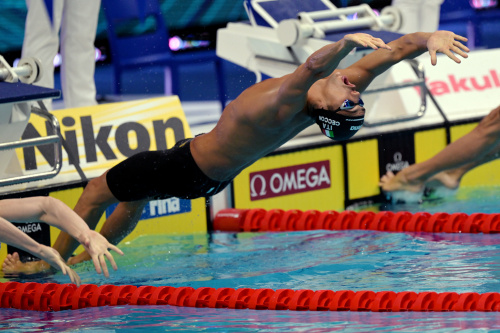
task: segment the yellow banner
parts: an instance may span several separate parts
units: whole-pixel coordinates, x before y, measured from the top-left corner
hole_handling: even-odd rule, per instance
[[[175,96],[150,99],[97,105],[97,106],[58,110],[52,112],[60,122],[61,134],[65,140],[68,148],[74,156],[88,178],[94,178],[119,162],[132,155],[141,151],[171,148],[179,140],[191,136],[191,132],[178,98]],[[26,172],[39,172],[51,169],[54,151],[51,146],[46,145],[34,148],[30,147],[16,150],[22,169]],[[43,183],[64,183],[80,179],[66,149],[63,149],[63,162],[61,172],[53,180]],[[36,116],[32,116],[23,136],[23,140],[47,135],[45,120]]]
[[[305,150],[291,153],[281,154],[263,158],[243,171],[234,181],[234,196],[236,208],[293,209],[307,210],[311,209],[322,210],[342,210],[344,206],[344,178],[342,148],[339,144],[329,147]]]

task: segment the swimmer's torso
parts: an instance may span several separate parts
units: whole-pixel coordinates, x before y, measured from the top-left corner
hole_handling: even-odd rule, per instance
[[[314,122],[305,112],[307,95],[301,96],[288,105],[280,103],[279,89],[285,78],[269,79],[253,86],[244,91],[241,95],[227,106],[216,126],[211,132],[195,138],[190,145],[193,157],[200,168],[207,176],[215,180],[224,180],[233,178],[243,169],[261,157],[273,151],[287,141]]]

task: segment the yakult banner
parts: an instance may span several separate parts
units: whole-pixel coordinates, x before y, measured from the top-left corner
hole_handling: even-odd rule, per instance
[[[500,49],[471,51],[468,58],[464,59],[458,56],[462,63],[458,64],[444,55],[438,55],[437,66],[432,66],[429,55],[425,54],[416,59],[423,65],[428,88],[449,120],[462,120],[477,117],[481,117],[487,114],[500,103],[495,97],[500,95]],[[368,121],[379,121],[395,115],[400,116],[406,114],[416,114],[420,106],[420,91],[418,86],[393,91],[363,95],[368,112]],[[384,83],[388,84],[409,82],[415,80],[416,76],[408,62],[403,61],[390,69]],[[398,129],[413,124],[442,122],[442,118],[431,99],[427,97],[427,108],[425,116],[420,121],[400,122]],[[380,80],[368,88],[378,88],[381,83]]]

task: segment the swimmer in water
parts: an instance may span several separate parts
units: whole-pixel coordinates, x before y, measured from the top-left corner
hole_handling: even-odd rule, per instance
[[[395,174],[390,171],[381,178],[379,185],[385,193],[404,192],[423,193],[425,188],[433,190],[440,187],[451,190],[457,189],[463,176],[472,169],[483,164],[498,158],[500,154],[500,106],[491,111],[488,115],[484,117],[474,129],[464,136],[450,144],[437,154],[431,158],[423,162],[411,165]]]
[[[14,221],[20,223],[26,223],[43,222],[65,231],[84,247],[94,264],[97,273],[104,272],[105,277],[110,277],[105,259],[106,257],[116,271],[117,266],[108,248],[122,255],[122,251],[107,241],[101,234],[89,229],[88,225],[72,210],[61,201],[50,197],[30,197],[21,199],[6,199],[0,201],[0,241],[28,252],[42,259],[53,267],[62,271],[75,284],[80,285],[80,278],[66,263],[57,251],[51,247],[40,244],[9,222]],[[2,266],[4,273],[18,272],[29,273],[21,263],[18,253],[8,254]],[[21,268],[16,266],[21,264]]]
[[[432,33],[411,33],[386,44],[381,40],[365,33],[346,34],[341,40],[325,46],[315,52],[292,73],[278,78],[267,79],[248,88],[226,106],[216,126],[208,133],[178,142],[173,148],[161,151],[149,151],[136,154],[113,167],[101,176],[90,181],[74,209],[88,224],[93,230],[108,205],[118,203],[117,207],[104,224],[100,232],[113,244],[117,244],[135,228],[144,206],[150,199],[175,197],[187,199],[212,196],[224,189],[241,171],[262,157],[273,151],[308,127],[316,123],[327,137],[334,140],[346,140],[356,133],[363,124],[365,109],[360,95],[377,76],[404,59],[411,59],[426,52],[430,53],[432,65],[437,63],[436,53],[444,53],[455,62],[460,63],[458,56],[467,58],[468,48],[461,43],[468,39],[448,31],[439,31]],[[71,264],[89,259],[86,253],[70,258],[78,244],[62,232],[53,246]],[[339,62],[357,47],[367,47],[376,50],[345,69],[337,69]]]

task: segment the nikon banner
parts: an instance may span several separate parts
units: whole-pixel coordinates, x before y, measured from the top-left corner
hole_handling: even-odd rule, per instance
[[[163,97],[153,99],[105,104],[89,107],[59,110],[51,112],[60,121],[61,135],[66,142],[66,146],[63,150],[63,162],[61,172],[53,179],[36,183],[42,185],[67,183],[81,180],[74,164],[79,164],[87,178],[95,178],[111,167],[128,157],[142,151],[171,148],[178,140],[191,136],[190,129],[177,97]],[[27,173],[51,170],[54,151],[51,145],[35,147],[29,147],[17,150],[17,154],[22,170]],[[23,135],[22,139],[28,139],[46,136],[47,132],[45,120],[33,115]],[[68,158],[68,149],[76,159],[76,162]],[[11,191],[11,186],[3,189]]]
[[[134,154],[144,151],[170,148],[179,140],[192,136],[190,129],[178,98],[176,96],[105,104],[89,107],[50,111],[60,121],[61,135],[66,142],[66,146],[62,151],[62,168],[59,174],[54,178],[40,181],[2,187],[0,193],[21,193],[44,188],[50,188],[50,195],[61,200],[73,208],[82,192],[82,180],[74,164],[78,164],[88,180],[97,177],[121,161]],[[153,200],[146,207],[136,228],[124,241],[128,241],[138,236],[147,234],[190,233],[207,232],[207,216],[204,198],[193,200],[183,200],[172,198],[164,200]],[[25,173],[51,170],[54,159],[54,150],[52,145],[22,148],[16,150],[20,168]],[[46,245],[53,244],[59,232],[56,228],[45,228],[38,226],[16,224],[17,227]],[[46,121],[33,114],[23,135],[23,139],[47,136]],[[7,253],[5,246],[0,246],[0,261]],[[104,215],[96,229],[100,229],[105,220]],[[105,216],[111,214],[113,209],[107,209]],[[164,174],[165,177],[176,177],[177,175]],[[70,159],[67,148],[75,160]],[[67,184],[76,184],[73,189]]]

